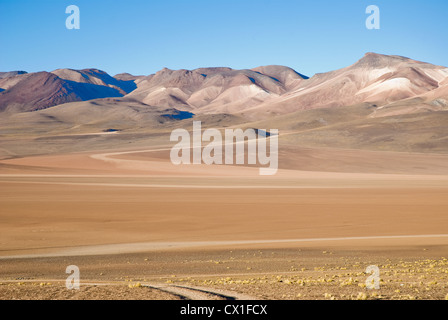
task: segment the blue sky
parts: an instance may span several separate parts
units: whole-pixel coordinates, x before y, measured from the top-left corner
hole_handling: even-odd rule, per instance
[[[30,72],[69,68],[77,69],[93,67],[101,69],[113,75],[122,72],[148,75],[166,67],[173,69],[224,66],[240,69],[272,64],[287,65],[306,75],[333,70],[350,65],[359,59],[367,52],[401,55],[448,67],[448,1],[444,0],[316,0],[312,1],[290,0],[132,0],[125,1],[109,0],[0,0],[0,71],[23,70]],[[381,30],[369,30],[365,27],[366,7],[373,4],[381,9]],[[65,26],[66,15],[65,8],[72,3],[80,8],[81,30],[68,30]]]

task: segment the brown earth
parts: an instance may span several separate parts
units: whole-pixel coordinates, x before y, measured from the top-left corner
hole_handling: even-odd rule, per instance
[[[447,269],[448,235],[447,200],[448,182],[446,156],[329,149],[302,150],[291,148],[282,150],[281,159],[293,159],[274,177],[260,177],[257,169],[239,166],[196,166],[174,167],[167,158],[166,151],[122,152],[116,151],[64,154],[2,160],[0,168],[0,203],[0,298],[5,299],[179,299],[221,299],[232,296],[272,299],[443,299],[447,293]],[[83,283],[80,291],[72,292],[65,288],[65,267],[73,264],[79,266]],[[373,292],[364,287],[366,266],[379,265],[382,275],[381,289]],[[335,161],[359,164],[356,170],[343,170],[344,166],[331,164],[323,172],[312,168],[313,158],[327,163],[333,153]],[[374,163],[375,159],[386,159],[395,170]],[[417,168],[419,163],[432,163],[425,169]],[[307,172],[300,170],[300,162],[309,167]]]

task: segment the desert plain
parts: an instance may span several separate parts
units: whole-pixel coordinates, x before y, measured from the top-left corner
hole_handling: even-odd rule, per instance
[[[163,143],[163,135],[147,136],[149,148],[127,148],[5,158],[0,161],[1,210],[0,219],[0,298],[5,299],[445,299],[448,293],[448,155],[424,153],[354,150],[325,147],[298,147],[290,142],[295,133],[279,137],[279,172],[272,176],[260,176],[257,167],[217,165],[173,165],[169,159],[170,142]],[[81,285],[80,290],[67,290],[65,268],[75,264],[80,269]],[[374,264],[380,269],[380,290],[366,288],[366,267]],[[109,134],[100,133],[71,136],[73,144],[104,136],[116,138],[121,133]],[[29,149],[30,140],[24,138],[20,148]]]

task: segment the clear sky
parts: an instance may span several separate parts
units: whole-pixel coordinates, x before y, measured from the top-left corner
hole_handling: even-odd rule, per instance
[[[224,66],[240,69],[273,64],[289,66],[306,75],[333,70],[353,64],[367,52],[401,55],[439,65],[448,66],[448,0],[221,0],[51,0],[0,0],[0,71],[23,70],[30,72],[69,68],[78,69],[96,67],[113,75],[123,72],[147,76],[165,67],[173,69]],[[73,4],[80,8],[80,30],[68,30],[64,24],[68,16],[65,12],[66,7]],[[368,30],[364,24],[368,16],[365,12],[368,5],[377,5],[380,9],[380,30]]]

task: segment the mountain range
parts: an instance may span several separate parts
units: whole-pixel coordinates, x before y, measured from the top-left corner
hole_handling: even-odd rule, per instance
[[[85,134],[111,129],[119,129],[121,139],[125,140],[125,133],[134,142],[136,138],[132,133],[141,132],[169,131],[178,126],[190,127],[191,122],[178,120],[190,118],[201,120],[205,127],[221,127],[232,126],[281,129],[283,133],[295,133],[282,139],[303,145],[336,146],[346,148],[361,148],[377,150],[432,152],[448,152],[448,68],[427,63],[400,56],[367,53],[360,60],[345,68],[308,77],[288,67],[282,66],[264,66],[251,69],[236,70],[224,67],[172,70],[165,68],[154,74],[136,76],[126,73],[111,76],[99,69],[60,69],[49,72],[27,73],[23,71],[0,72],[0,135],[28,133],[38,135]]]
[[[236,114],[249,119],[264,119],[279,115],[319,108],[329,108],[345,106],[361,103],[369,103],[381,109],[377,114],[387,114],[391,112],[408,113],[423,109],[439,110],[448,107],[448,68],[417,61],[404,57],[367,53],[364,57],[351,66],[339,70],[318,74],[309,78],[288,67],[280,66],[264,66],[252,69],[236,70],[229,68],[201,68],[193,70],[172,70],[165,68],[154,74],[147,76],[135,76],[124,73],[113,77],[98,69],[86,69],[80,70],[60,69],[49,72],[27,73],[23,71],[0,72],[0,111],[12,113],[34,111],[48,108],[65,103],[115,97],[125,101],[138,101],[149,106],[178,109],[196,114]]]

